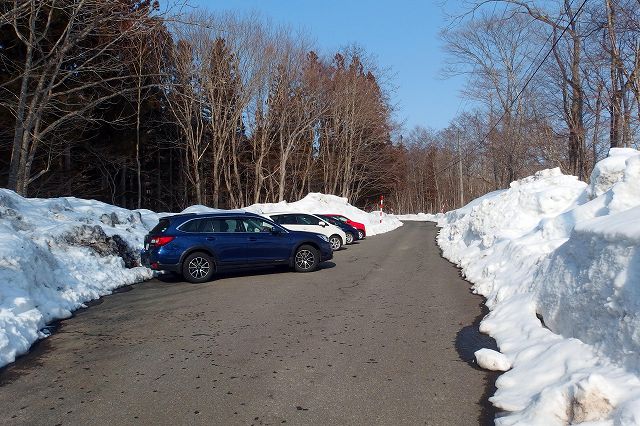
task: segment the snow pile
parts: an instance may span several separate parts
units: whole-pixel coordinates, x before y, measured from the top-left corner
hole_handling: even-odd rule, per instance
[[[302,199],[298,201],[289,203],[285,201],[277,203],[255,204],[245,208],[244,210],[260,214],[266,214],[272,212],[301,212],[315,214],[338,214],[343,215],[354,221],[362,223],[366,226],[367,236],[375,235],[391,231],[403,225],[396,217],[383,213],[382,220],[378,211],[368,213],[349,204],[346,198],[330,195],[318,193],[310,193]]]
[[[563,174],[558,169],[546,170],[511,184],[510,189],[489,194],[458,210],[446,214],[438,240],[445,256],[462,267],[467,278],[475,284],[475,291],[485,296],[491,312],[481,323],[480,329],[495,338],[502,353],[512,365],[512,369],[502,375],[496,383],[498,390],[490,401],[506,414],[496,419],[497,424],[564,424],[591,421],[606,424],[640,424],[640,292],[640,156],[636,150],[613,150],[610,157],[597,164],[590,186]]]
[[[0,189],[0,366],[12,362],[18,354],[25,353],[33,342],[44,336],[39,330],[53,320],[68,317],[85,302],[110,293],[114,288],[148,279],[153,275],[149,269],[134,266],[139,263],[139,252],[144,236],[157,221],[157,216],[149,211],[131,211],[95,201],[72,198],[40,199],[26,199],[9,190]]]

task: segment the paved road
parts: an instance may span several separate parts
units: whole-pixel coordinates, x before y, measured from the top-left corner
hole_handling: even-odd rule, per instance
[[[436,228],[430,223],[409,223],[392,233],[374,237],[337,253],[333,263],[327,263],[322,271],[310,274],[297,274],[281,270],[251,275],[232,275],[204,285],[155,280],[131,287],[129,291],[116,294],[64,321],[56,333],[10,367],[0,371],[0,424],[297,424],[387,424],[472,425],[487,421],[482,402],[494,378],[462,361],[456,346],[464,346],[460,339],[473,333],[471,325],[481,313],[480,298],[469,293],[468,284],[459,278],[457,269],[441,258],[434,242]]]

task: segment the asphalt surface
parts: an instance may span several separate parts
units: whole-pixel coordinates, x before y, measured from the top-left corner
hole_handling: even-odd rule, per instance
[[[148,281],[107,297],[62,322],[54,334],[36,345],[31,352],[0,372],[0,424],[54,425],[59,424],[385,424],[471,425],[490,423],[493,415],[486,402],[496,377],[473,367],[468,361],[471,354],[483,341],[473,325],[481,314],[481,298],[472,294],[456,268],[441,257],[435,242],[436,228],[430,223],[407,223],[398,230],[368,239],[339,252],[316,273],[299,274],[280,269],[248,274],[231,274],[207,284],[190,284],[168,279]]]

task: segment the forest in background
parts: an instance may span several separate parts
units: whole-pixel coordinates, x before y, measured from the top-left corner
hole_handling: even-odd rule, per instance
[[[145,207],[163,211],[175,211],[196,203],[229,209],[255,203],[297,199],[312,191],[338,194],[362,204],[392,190],[399,178],[395,164],[398,148],[391,143],[392,121],[388,95],[378,81],[376,65],[361,48],[350,47],[327,57],[318,55],[304,37],[252,16],[213,15],[200,11],[177,15],[161,14],[157,2],[129,0],[107,1],[45,0],[41,1],[3,2],[0,47],[0,111],[3,184],[23,195],[43,197],[65,195],[99,199],[130,208]]]
[[[468,84],[462,98],[472,105],[441,131],[418,127],[405,133],[395,119],[391,82],[370,53],[354,45],[325,55],[304,36],[256,16],[210,13],[200,10],[185,13],[150,0],[0,0],[0,184],[28,197],[72,196],[101,200],[129,208],[148,208],[159,211],[177,211],[195,203],[230,209],[256,203],[298,199],[313,191],[346,196],[353,205],[372,209],[382,194],[387,207],[397,213],[432,212],[451,209],[541,169],[555,166],[586,180],[594,163],[604,157],[609,147],[636,146],[640,111],[640,0],[486,1],[466,4],[466,13],[451,18],[440,35],[449,58],[444,74],[466,76]]]

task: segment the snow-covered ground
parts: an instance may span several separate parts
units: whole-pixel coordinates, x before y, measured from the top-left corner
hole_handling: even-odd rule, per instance
[[[416,214],[392,215],[396,218],[402,221],[428,221],[437,222],[445,217],[443,213],[432,214],[424,213],[419,213]]]
[[[87,302],[112,292],[115,288],[149,279],[154,275],[151,270],[139,266],[139,251],[142,247],[144,237],[157,222],[161,215],[148,210],[128,210],[100,202],[69,197],[50,199],[24,198],[9,190],[0,189],[0,367],[14,361],[15,357],[26,352],[35,341],[46,336],[41,330],[49,322],[70,316],[71,312],[83,306]],[[265,204],[247,207],[247,211],[264,212],[286,209],[316,213],[339,213],[366,224],[370,236],[388,231],[402,225],[397,219],[385,215],[381,223],[378,213],[367,213],[352,206],[343,198],[319,194],[310,194],[302,200],[292,203]],[[213,211],[203,206],[191,206],[185,212]]]
[[[558,169],[546,170],[511,184],[510,189],[489,194],[460,209],[448,213],[438,221],[441,229],[437,240],[446,257],[460,266],[467,279],[474,283],[474,290],[486,297],[490,312],[480,325],[481,331],[493,336],[511,369],[498,378],[496,394],[490,400],[502,412],[495,423],[502,425],[545,425],[581,423],[611,425],[640,424],[640,152],[632,149],[612,149],[609,157],[596,165],[589,186],[572,176],[563,175]]]

